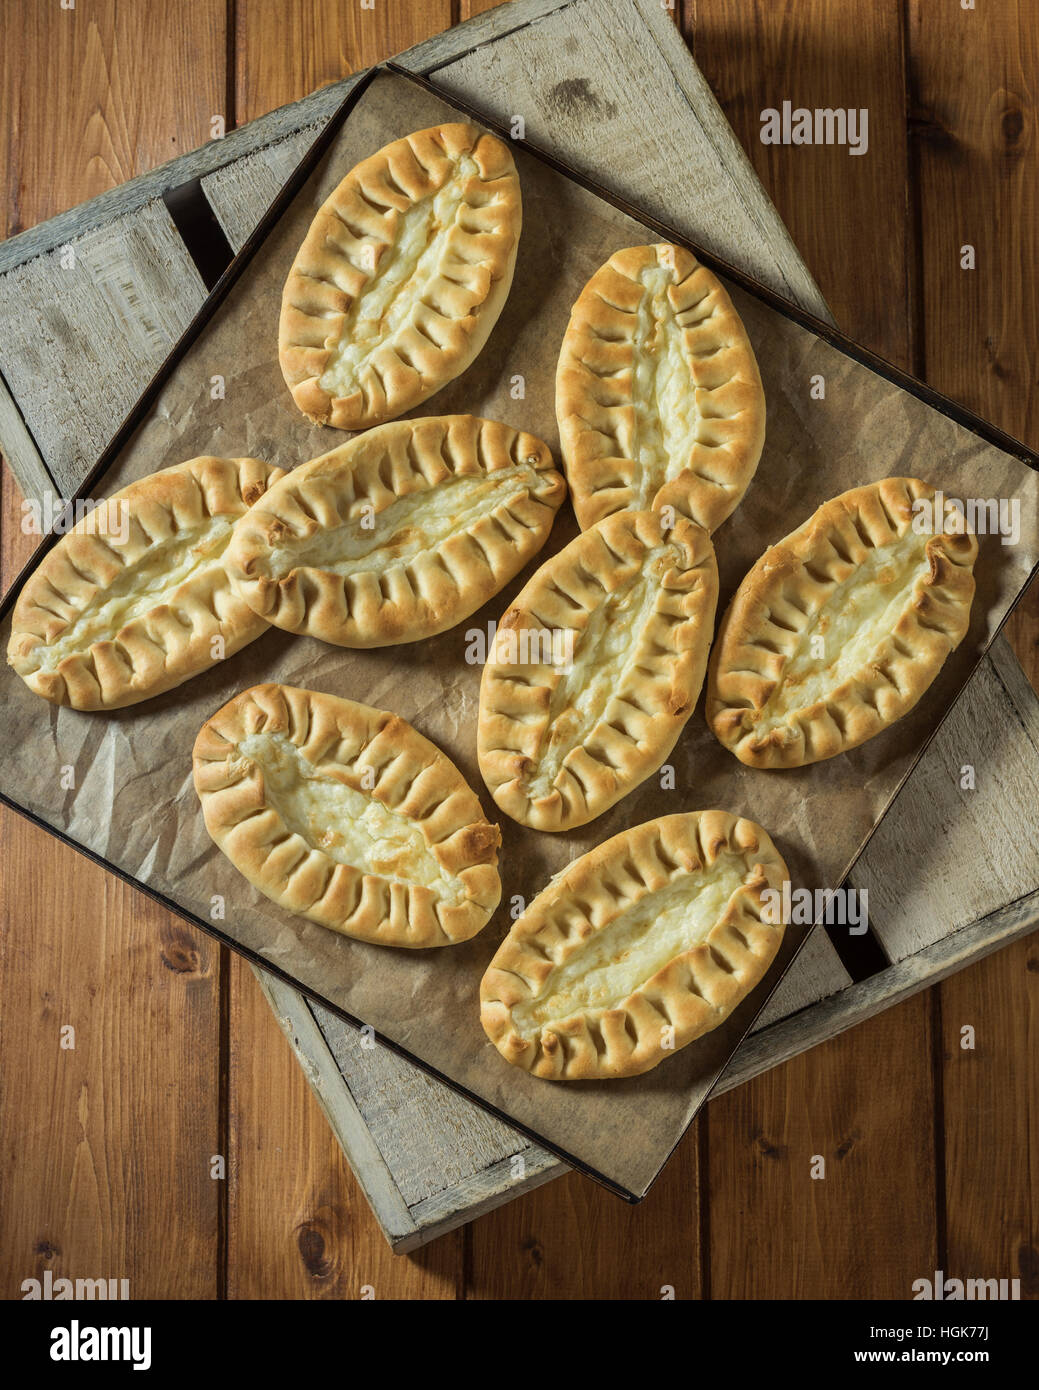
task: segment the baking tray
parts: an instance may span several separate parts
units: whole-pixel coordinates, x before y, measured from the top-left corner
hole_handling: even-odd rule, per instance
[[[445,952],[397,953],[348,941],[281,912],[252,889],[207,841],[189,780],[193,729],[236,690],[261,679],[280,679],[393,707],[446,749],[480,792],[473,725],[480,671],[461,660],[467,636],[500,616],[526,575],[453,632],[406,649],[351,653],[272,631],[221,667],[149,703],[110,715],[82,715],[45,706],[8,670],[0,687],[10,734],[0,755],[1,799],[352,1023],[373,1024],[382,1040],[632,1201],[643,1196],[808,932],[793,926],[767,979],[723,1026],[645,1077],[626,1082],[554,1087],[506,1066],[484,1040],[475,1009],[479,975],[509,923],[504,907],[477,940]],[[673,758],[677,791],[664,794],[652,779],[606,816],[570,836],[539,836],[503,821],[503,902],[530,897],[562,863],[630,823],[671,811],[717,804],[761,820],[774,834],[800,887],[835,887],[843,878],[1036,567],[1036,457],[1030,450],[694,246],[697,256],[726,277],[761,358],[770,410],[769,438],[756,484],[717,540],[724,602],[755,556],[839,487],[899,471],[918,471],[960,496],[963,482],[985,476],[984,495],[1022,494],[1028,532],[1011,557],[983,543],[973,629],[925,700],[897,729],[837,760],[788,774],[745,770],[713,742],[697,710]],[[377,68],[351,92],[160,370],[80,491],[82,497],[107,494],[133,477],[199,452],[254,453],[287,467],[343,442],[345,435],[306,424],[289,401],[274,356],[276,312],[271,303],[317,203],[359,157],[412,128],[466,116],[490,124],[407,73]],[[414,414],[472,409],[532,430],[556,446],[550,369],[575,291],[613,248],[649,239],[683,240],[521,142],[514,142],[524,188],[525,226],[516,281],[501,321],[474,367]],[[808,406],[807,377],[827,378],[830,406]],[[219,366],[227,388],[219,408],[206,405],[204,388]],[[558,521],[542,560],[576,532],[568,515]],[[23,573],[0,608],[3,643]],[[515,402],[506,388],[517,373],[526,379],[526,398]],[[61,790],[58,768],[76,768],[77,789]],[[221,920],[208,915],[215,896],[225,907]]]

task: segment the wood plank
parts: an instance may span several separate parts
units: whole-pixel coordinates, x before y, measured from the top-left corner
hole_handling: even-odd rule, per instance
[[[39,450],[26,425],[19,407],[0,376],[0,458],[19,481],[20,502],[25,497],[40,499],[55,491],[55,483]]]
[[[908,368],[910,357],[910,325],[907,311],[911,292],[907,251],[905,126],[900,0],[880,0],[853,8],[849,0],[810,0],[749,8],[734,0],[697,0],[682,27],[694,57],[842,330],[889,359]],[[869,108],[869,152],[855,157],[843,146],[763,145],[760,139],[762,110],[781,106],[784,99],[811,107]],[[837,42],[845,22],[855,42]],[[884,202],[876,203],[879,182],[884,184]]]
[[[484,48],[431,70],[436,86],[463,99],[480,92],[479,108],[508,126],[516,115],[524,116],[526,138],[593,179],[607,179],[612,191],[674,224],[682,234],[722,256],[739,246],[743,268],[798,303],[820,302],[818,292],[794,246],[756,182],[747,178],[747,159],[733,144],[709,86],[691,64],[676,27],[656,0],[634,0],[620,7],[605,0],[580,0],[514,32],[508,44]],[[685,167],[718,170],[724,177],[691,181],[678,198],[663,195],[656,183],[645,178],[646,165],[674,166],[673,130],[682,129]],[[646,120],[645,92],[654,92],[653,119]],[[618,84],[614,73],[627,71],[629,81]],[[584,41],[590,31],[597,37],[593,49]]]
[[[944,1112],[945,1224],[940,1264],[951,1276],[1021,1279],[1021,1297],[1039,1298],[1039,1215],[1039,1102],[1039,1053],[1034,1042],[1039,1024],[1039,943],[1034,935],[946,982],[940,989],[940,1051]],[[964,1049],[966,1028],[972,1029],[972,1047]]]
[[[908,1296],[910,1273],[929,1268],[936,1244],[929,1008],[924,1000],[916,1000],[713,1101],[707,1115],[711,1297]],[[910,352],[908,254],[905,221],[883,213],[905,201],[904,87],[899,6],[890,0],[863,7],[812,0],[793,5],[747,7],[734,0],[699,0],[685,23],[698,61],[844,330],[893,360],[906,364]],[[854,157],[841,147],[762,146],[759,112],[786,99],[808,106],[867,106],[872,119],[869,157]],[[826,1179],[812,1181],[809,1161],[817,1153],[826,1159]],[[856,227],[853,274],[849,274],[849,230]],[[898,1087],[877,1084],[879,1054],[881,1077],[898,1075]],[[834,44],[842,25],[856,41]],[[878,1195],[895,1190],[902,1194],[897,1205]],[[869,1238],[863,1239],[863,1214],[868,1212]]]
[[[1024,720],[1036,723],[1036,703],[1028,686],[1023,714],[1013,700],[993,660],[987,657],[971,681],[971,701],[963,700],[953,709],[898,802],[878,829],[852,874],[857,887],[868,890],[870,924],[890,960],[899,960],[995,910],[1003,904],[1039,889],[1039,828],[1035,815],[1039,740]],[[1009,649],[1001,644],[1004,664],[1014,661]]]
[[[347,1026],[334,1027],[334,1017],[316,1005],[314,1011],[330,1044],[332,1054],[371,1135],[395,1175],[402,1197],[409,1207],[436,1195],[477,1170],[477,1165],[490,1166],[519,1153],[536,1153],[532,1146],[508,1126],[462,1098],[457,1093],[382,1046],[366,1047],[359,1032]]]
[[[238,251],[322,128],[322,123],[309,126],[202,179],[203,190],[233,250]]]
[[[1039,28],[1033,8],[1004,0],[980,12],[953,11],[940,22],[931,7],[909,0],[907,33],[915,83],[911,91],[913,145],[921,193],[919,219],[923,248],[922,300],[926,318],[924,353],[928,379],[1026,440],[1039,440],[1039,399],[1034,348],[1039,328],[1039,290],[1034,272],[1039,246],[1039,176],[1034,153],[1037,110],[1033,79],[1039,60]],[[958,1276],[1021,1277],[1023,1297],[1039,1295],[1036,1254],[1039,1243],[1039,1138],[1034,1031],[1039,1003],[1039,954],[1033,937],[940,987],[940,1061],[944,1114],[946,1215],[941,1267]],[[1010,622],[1010,636],[1034,684],[1039,684],[1039,589],[1035,586]],[[976,247],[976,270],[960,269],[960,246]],[[975,1029],[975,1050],[961,1047],[961,1028]],[[982,851],[998,854],[998,828]],[[1035,828],[1034,784],[1027,822]]]
[[[236,7],[236,32],[235,115],[240,123],[342,79],[346,75],[378,63],[451,26],[451,0],[417,0],[405,5],[378,3],[368,9],[356,4],[342,5],[336,0],[282,0],[276,5],[241,5]]]
[[[781,981],[756,1020],[750,1036],[758,1033],[843,989],[851,983],[851,979],[824,930],[814,930],[806,941],[795,963]],[[741,1048],[734,1057],[726,1072],[739,1068]]]
[[[453,1299],[461,1293],[462,1237],[449,1236],[416,1261],[395,1259],[323,1114],[319,1102],[247,965],[236,957],[232,973],[229,1021],[230,1162],[229,1166],[228,1298],[359,1299],[367,1285],[377,1298]]]
[[[210,1157],[221,1150],[219,1023],[220,952],[210,941],[41,831],[6,811],[0,814],[0,880],[4,917],[0,939],[0,1015],[4,1020],[5,1070],[0,1131],[5,1135],[0,1193],[0,1290],[11,1299],[28,1276],[127,1277],[132,1297],[208,1298],[220,1291],[219,1222],[224,1190],[210,1175]],[[4,17],[0,128],[0,233],[10,234],[139,171],[141,166],[206,137],[202,126],[222,88],[223,4],[212,0],[164,15],[100,0],[71,12],[55,6],[10,6]],[[6,467],[0,489],[0,543],[4,586],[28,558],[36,540],[21,531],[21,493]],[[137,61],[146,39],[161,85]],[[60,1029],[75,1028],[75,1050],[60,1048]]]
[[[937,1266],[931,1098],[929,1094],[930,1032],[926,1000],[918,997],[847,1034],[713,1102],[709,1108],[710,1290],[711,1298],[910,1298],[912,1280]],[[811,1176],[818,1156],[825,1162],[821,1179]]]
[[[348,80],[309,93],[298,101],[267,111],[236,130],[229,129],[223,138],[213,138],[193,149],[186,141],[189,152],[104,191],[89,201],[53,215],[47,222],[34,225],[0,244],[0,273],[48,251],[89,230],[162,197],[167,191],[197,178],[202,178],[239,158],[249,155],[311,124],[323,122],[337,107],[348,90]],[[399,56],[403,64],[415,71],[425,71],[430,64],[440,65],[490,39],[485,24],[459,26],[444,31],[431,42],[427,59],[424,45]],[[575,0],[508,0],[510,21],[521,27],[534,16],[571,3]],[[217,100],[212,113],[233,122],[234,111],[224,111],[224,100]],[[0,143],[0,159],[8,153],[8,147]],[[15,127],[5,119],[3,128],[6,133]],[[7,47],[5,53],[15,53],[14,47]]]
[[[660,1299],[669,1285],[680,1300],[703,1297],[704,1281],[699,1239],[699,1206],[702,1192],[697,1136],[703,1120],[699,1119],[677,1148],[665,1170],[643,1202],[634,1207],[623,1204],[597,1184],[573,1172],[481,1218],[468,1228],[471,1244],[471,1265],[466,1297],[474,1299]]]
[[[205,297],[206,289],[164,204],[159,200],[112,224],[84,234],[64,251],[56,250],[7,272],[0,301],[0,370],[63,496],[71,496],[179,335],[185,329]],[[26,314],[25,305],[38,306],[39,313]],[[71,252],[75,259],[66,266],[62,259]]]
[[[1035,931],[1039,921],[1039,893],[1033,893],[950,935],[797,1014],[777,1022],[764,1031],[749,1035],[713,1094],[711,1099],[724,1092],[865,1022],[957,972]]]

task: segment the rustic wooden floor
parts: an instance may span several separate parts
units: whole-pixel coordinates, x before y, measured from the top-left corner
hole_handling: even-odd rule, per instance
[[[1023,1296],[1039,1294],[1039,938],[1017,944],[827,1045],[712,1103],[642,1207],[629,1209],[577,1176],[557,1181],[408,1259],[392,1257],[250,972],[238,960],[10,813],[0,817],[0,999],[5,1059],[0,1167],[0,1297],[18,1297],[21,1280],[42,1272],[129,1277],[133,1297],[357,1297],[363,1284],[384,1298],[655,1297],[669,1284],[679,1297],[911,1297],[911,1281],[934,1272],[1021,1278]],[[1036,446],[1039,440],[1036,350],[1039,339],[1039,175],[1035,80],[1039,67],[1039,17],[1025,0],[984,0],[973,12],[911,0],[687,0],[678,16],[697,58],[844,329]],[[2,0],[4,36],[0,93],[0,235],[10,235],[208,140],[214,113],[239,124],[489,7],[477,0],[379,0],[367,11],[354,0],[91,0],[68,12],[49,0]],[[787,98],[811,106],[869,107],[870,153],[760,145],[758,112]],[[2,479],[2,576],[8,584],[30,551],[18,524],[19,492],[8,474]],[[1035,684],[1039,679],[1039,594],[1013,620],[1013,645]],[[976,245],[978,269],[959,269],[959,246]],[[827,1157],[825,1181],[808,1176],[814,1154]],[[210,1176],[214,1154],[227,1155],[227,1180]],[[59,1029],[75,1026],[76,1050],[60,1049]],[[975,1028],[976,1050],[960,1050],[960,1029]]]

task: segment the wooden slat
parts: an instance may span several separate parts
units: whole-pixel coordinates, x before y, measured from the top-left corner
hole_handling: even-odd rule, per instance
[[[929,1066],[930,1037],[926,1002],[918,997],[762,1077],[708,1107],[711,1298],[910,1298],[912,1280],[932,1268],[937,1254]],[[812,1178],[812,1164],[817,1155],[825,1159],[825,1177]]]
[[[679,1299],[694,1299],[703,1296],[704,1280],[698,1234],[702,1195],[698,1148],[698,1129],[700,1121],[685,1136],[649,1195],[637,1207],[627,1206],[593,1182],[573,1172],[479,1219],[469,1229],[471,1260],[467,1297],[475,1299],[659,1299],[668,1285]]]
[[[322,128],[321,124],[311,125],[202,179],[203,190],[233,249],[237,251],[244,243],[260,218]]]
[[[66,268],[62,264],[63,251],[56,250],[7,272],[0,304],[0,370],[63,496],[71,495],[162,361],[205,297],[204,285],[163,203],[159,200],[107,226],[87,233],[70,245],[75,261]],[[46,306],[41,316],[25,313],[26,304]]]
[[[277,5],[241,5],[236,7],[236,116],[239,123],[301,97],[404,50],[452,25],[451,0],[414,0],[410,4],[378,3],[367,9],[355,4],[343,5],[337,0],[283,0]]]
[[[132,1298],[214,1298],[220,1288],[219,1217],[225,1189],[210,1176],[210,1158],[221,1151],[219,1024],[219,952],[212,942],[6,810],[0,816],[0,885],[5,915],[0,943],[0,1010],[4,1031],[4,1084],[0,1091],[5,1152],[0,1195],[0,1292],[19,1298],[21,1281],[49,1269],[57,1276],[129,1278]],[[51,5],[7,6],[1,46],[5,106],[0,119],[0,231],[9,234],[136,172],[205,137],[203,124],[222,90],[223,4],[210,1],[161,14],[99,0],[70,12]],[[36,543],[21,531],[21,492],[6,468],[0,493],[1,583],[8,584]],[[75,1050],[60,1049],[60,1029],[75,1028]],[[139,59],[146,46],[162,82]],[[27,314],[38,334],[54,328]]]
[[[431,1199],[426,1201],[434,1201],[438,1199],[434,1197],[435,1198],[429,1198]],[[521,8],[518,6],[514,8]],[[423,1205],[425,1204],[421,1204],[419,1205]]]
[[[228,1241],[228,1296],[232,1298],[358,1299],[369,1285],[377,1298],[454,1298],[461,1293],[462,1254],[459,1236],[444,1239],[418,1263],[396,1261],[323,1114],[319,1102],[248,967],[236,958],[231,981],[229,1090],[231,1147]]]
[[[925,1000],[916,1000],[716,1100],[707,1111],[711,1297],[909,1295],[909,1272],[929,1267],[936,1241],[929,1013]],[[843,9],[855,42],[834,44],[835,6],[826,0],[749,8],[735,0],[696,0],[693,51],[844,330],[903,365],[909,354],[906,219],[888,217],[883,210],[904,206],[906,185],[900,14],[895,0]],[[852,157],[845,148],[762,146],[759,112],[786,99],[813,106],[867,106],[872,120],[869,156]],[[826,1179],[813,1182],[808,1167],[815,1153],[826,1158]],[[898,1190],[898,1206],[871,1199],[868,1194]],[[856,228],[853,274],[849,265],[849,228]],[[864,1238],[860,1219],[865,1206],[872,1231]]]
[[[26,425],[19,407],[0,377],[0,452],[6,465],[20,482],[19,491],[23,496],[39,499],[55,491],[55,484],[36,443]]]
[[[986,658],[971,682],[971,699],[956,705],[913,776],[911,797],[904,795],[879,827],[855,869],[854,883],[868,891],[870,923],[890,959],[898,961],[1021,896],[1039,890],[1039,826],[1036,822],[1036,769],[1039,752],[1039,715],[1033,694],[1007,645],[999,643],[995,658]],[[973,769],[974,781],[963,786],[966,768]]]
[[[1035,157],[1037,122],[1035,74],[1039,67],[1039,32],[1033,7],[1008,0],[939,17],[922,0],[909,0],[907,33],[915,83],[911,92],[915,160],[919,178],[923,263],[922,298],[927,325],[923,348],[928,379],[1034,445],[1039,439],[1039,395],[1034,348],[1039,334],[1039,172]],[[940,988],[940,1061],[944,1114],[945,1228],[941,1267],[956,1276],[1022,1278],[1022,1296],[1039,1297],[1039,1114],[1034,1036],[1039,1010],[1039,953],[1033,936]],[[1034,586],[1009,628],[1032,682],[1039,685],[1039,591]],[[999,856],[1000,820],[995,817],[973,860]],[[977,269],[960,269],[960,247],[975,246]],[[1037,801],[1035,785],[1023,814],[1034,833]],[[961,1030],[968,1026],[975,1030],[975,1049],[963,1050]],[[964,731],[960,742],[965,751],[979,731]],[[1012,876],[1018,882],[1027,868],[1015,863]]]
[[[801,304],[819,296],[793,245],[755,181],[747,179],[745,157],[734,146],[707,83],[689,63],[680,35],[656,0],[634,0],[620,7],[601,0],[584,0],[580,7],[567,6],[514,33],[507,48],[482,49],[432,70],[434,81],[450,96],[480,94],[479,108],[507,126],[517,114],[524,117],[526,138],[595,180],[607,176],[612,190],[653,214],[668,220],[691,239],[721,255],[738,244],[744,268]],[[677,206],[645,177],[646,163],[673,167],[676,155],[671,134],[682,128],[685,167],[718,170],[724,177],[691,185]],[[618,87],[614,52],[629,81]],[[653,92],[653,118],[646,119],[645,94]],[[597,37],[593,48],[579,40],[591,30]]]
[[[945,1232],[939,1267],[956,1277],[988,1277],[1020,1279],[1023,1298],[1039,1298],[1039,1200],[1039,1050],[1034,1043],[1039,1025],[1039,946],[1034,935],[941,985],[940,1048],[944,1105]],[[973,1030],[973,1048],[964,1049],[966,1027]]]

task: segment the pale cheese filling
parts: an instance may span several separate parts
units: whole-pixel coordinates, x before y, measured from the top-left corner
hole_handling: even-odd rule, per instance
[[[778,685],[760,713],[759,722],[778,725],[790,714],[829,696],[844,682],[870,669],[886,639],[891,635],[901,614],[910,606],[917,583],[927,575],[930,567],[925,551],[928,536],[911,532],[891,545],[872,551],[850,576],[835,587],[798,637],[796,647],[786,662]],[[813,654],[812,637],[823,637],[821,655]]]
[[[112,584],[94,594],[65,631],[51,644],[35,649],[42,671],[52,671],[65,657],[86,651],[95,643],[114,639],[128,623],[169,602],[176,589],[186,582],[219,567],[230,538],[235,518],[224,515],[210,518],[203,526],[187,531],[151,548],[137,561],[128,565]]]
[[[286,735],[258,733],[245,736],[236,746],[239,754],[262,768],[267,804],[275,810],[289,831],[336,862],[394,882],[427,886],[445,903],[457,904],[465,893],[460,879],[444,872],[416,821],[384,805],[371,795],[328,777],[305,757]]]
[[[417,201],[403,214],[393,247],[385,253],[364,290],[352,303],[318,385],[332,397],[347,397],[357,390],[362,373],[375,351],[414,319],[432,280],[439,274],[450,234],[467,202],[466,191],[469,179],[478,173],[478,166],[471,156],[463,155],[457,162],[456,170],[435,195]]]
[[[662,265],[643,270],[639,279],[645,290],[638,307],[634,341],[633,395],[635,430],[635,505],[647,506],[658,489],[687,466],[695,440],[697,413],[691,366],[685,348],[683,330],[677,322],[667,291],[675,284],[675,273]]]
[[[527,782],[527,794],[532,800],[549,794],[569,752],[582,745],[603,718],[610,702],[626,686],[628,673],[637,661],[642,631],[655,610],[659,595],[659,573],[668,552],[664,546],[648,552],[640,573],[605,597],[589,616],[583,629],[575,636],[572,665],[561,673],[551,695],[548,714],[536,762],[537,769]]]
[[[551,971],[537,995],[512,1007],[512,1021],[522,1037],[536,1036],[546,1024],[562,1021],[583,1011],[599,1012],[619,1006],[677,956],[703,943],[746,877],[746,866],[742,857],[724,852],[714,864],[697,875],[683,874],[658,890],[647,893]]]
[[[404,565],[433,550],[451,537],[466,532],[481,519],[513,504],[520,496],[534,492],[538,482],[536,470],[526,465],[498,470],[489,474],[457,476],[398,499],[378,513],[365,512],[341,525],[319,531],[307,540],[274,547],[265,569],[272,578],[280,579],[298,567],[310,567],[345,577],[391,563]]]

